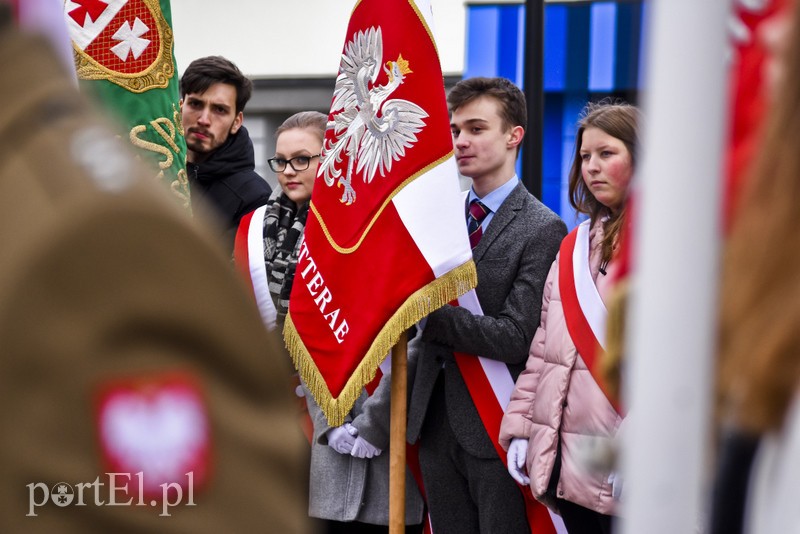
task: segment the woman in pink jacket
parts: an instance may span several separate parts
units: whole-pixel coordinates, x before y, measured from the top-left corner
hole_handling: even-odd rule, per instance
[[[508,471],[521,484],[530,485],[533,495],[562,517],[569,533],[610,533],[614,501],[608,472],[587,469],[580,461],[588,441],[614,436],[622,420],[617,409],[599,385],[595,351],[604,344],[606,309],[615,262],[614,254],[625,215],[625,202],[635,163],[639,116],[638,110],[629,104],[588,104],[577,131],[574,158],[569,178],[570,203],[577,211],[590,217],[565,238],[545,284],[540,325],[534,337],[525,369],[519,377],[501,424],[500,442],[508,451]]]

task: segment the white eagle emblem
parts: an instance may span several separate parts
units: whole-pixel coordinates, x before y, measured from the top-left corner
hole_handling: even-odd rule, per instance
[[[408,62],[399,55],[396,61],[387,61],[383,69],[388,77],[388,83],[380,86],[375,85],[383,58],[381,29],[372,27],[367,30],[357,32],[351,41],[346,44],[336,82],[331,110],[334,119],[328,123],[328,128],[334,130],[334,138],[325,140],[319,172],[329,187],[338,179],[338,185],[345,189],[340,202],[350,205],[356,200],[356,194],[352,184],[353,173],[363,173],[364,183],[371,183],[378,171],[383,176],[391,170],[393,161],[398,161],[417,140],[416,134],[425,126],[423,119],[429,116],[420,106],[403,99],[387,99],[404,81],[407,74],[411,73]],[[348,156],[346,169],[340,168],[344,155]]]

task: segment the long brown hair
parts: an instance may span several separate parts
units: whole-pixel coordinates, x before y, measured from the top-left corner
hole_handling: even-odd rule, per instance
[[[625,211],[624,207],[615,213],[599,202],[589,190],[584,182],[581,171],[582,160],[580,151],[584,131],[588,128],[597,128],[609,135],[622,141],[630,155],[633,168],[635,168],[639,143],[639,133],[640,113],[636,107],[626,103],[613,103],[609,101],[603,101],[599,103],[589,103],[584,109],[576,134],[573,160],[569,175],[569,202],[575,210],[590,217],[592,226],[599,219],[609,216],[604,225],[604,238],[601,244],[603,262],[610,261],[617,238],[624,222]]]
[[[719,341],[719,363],[718,416],[746,431],[760,433],[780,426],[800,382],[800,224],[800,154],[794,134],[800,130],[800,12],[795,3],[787,53],[783,62],[783,75],[777,88],[776,99],[771,106],[764,136],[744,192],[724,253]]]

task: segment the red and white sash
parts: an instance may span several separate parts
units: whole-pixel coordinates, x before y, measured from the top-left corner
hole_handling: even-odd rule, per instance
[[[239,224],[235,238],[234,247],[234,260],[240,272],[252,290],[258,308],[263,321],[268,330],[272,331],[276,329],[277,312],[268,288],[267,270],[264,255],[263,225],[267,205],[258,208],[242,217]],[[298,411],[298,422],[308,442],[311,443],[313,436],[313,424],[308,413],[306,402],[303,396],[299,376],[294,373],[292,386],[296,394],[296,407]]]
[[[264,253],[263,229],[264,217],[267,205],[258,208],[242,217],[235,237],[234,252],[235,262],[252,289],[263,321],[269,330],[274,330],[276,326],[277,312],[268,288],[268,281]]]
[[[499,442],[500,429],[502,418],[511,398],[515,383],[506,364],[496,360],[455,352],[455,359],[479,415],[500,459],[505,463],[507,456]],[[536,500],[527,487],[519,486],[525,499],[528,520],[532,534],[552,534],[566,532],[560,517],[551,515],[547,508]],[[474,288],[457,299],[457,304],[465,308],[475,315],[484,315]],[[469,193],[463,192],[465,203]]]
[[[496,360],[455,352],[455,359],[479,415],[500,459],[505,463],[507,456],[499,442],[501,421],[512,394],[515,383],[506,364]],[[532,534],[554,534],[558,532],[566,532],[560,517],[551,515],[548,509],[534,498],[528,487],[519,486],[525,499],[528,521]],[[458,304],[476,315],[484,315],[474,289],[458,299]]]
[[[620,413],[620,408],[606,391],[603,378],[600,373],[598,359],[605,346],[607,311],[592,277],[589,264],[589,241],[590,221],[586,220],[571,232],[562,241],[559,253],[559,286],[567,330],[578,352],[598,385],[604,392],[614,408]]]

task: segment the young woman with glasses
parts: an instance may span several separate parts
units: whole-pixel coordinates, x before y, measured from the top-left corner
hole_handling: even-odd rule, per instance
[[[388,530],[388,504],[389,454],[381,448],[388,448],[388,421],[383,420],[383,412],[370,408],[384,401],[362,394],[342,426],[331,428],[321,410],[304,386],[302,405],[309,410],[310,422],[305,414],[301,415],[311,446],[309,490],[309,516],[323,520],[317,530],[324,534],[386,534]],[[267,163],[277,175],[280,189],[272,194],[262,217],[265,265],[269,291],[275,308],[271,322],[264,317],[268,325],[282,330],[289,304],[291,288],[328,118],[321,113],[307,111],[290,116],[276,131],[276,153]],[[416,534],[422,531],[423,500],[413,480],[407,475],[406,532]],[[264,298],[256,288],[259,308]],[[254,215],[248,226],[260,224]],[[250,257],[260,257],[261,252],[250,251]],[[253,288],[260,287],[253,278]]]
[[[281,330],[287,313],[294,274],[319,160],[319,156],[327,124],[327,116],[317,111],[303,111],[290,116],[276,131],[276,155],[268,160],[269,167],[276,173],[280,188],[274,191],[265,206],[254,212],[263,220],[263,252],[266,284],[256,284],[254,279],[254,287],[268,288],[269,298],[256,289],[256,296],[267,327]],[[239,233],[247,235],[247,228],[240,228]],[[259,224],[259,221],[251,221],[248,225]],[[256,255],[261,256],[261,250]]]

